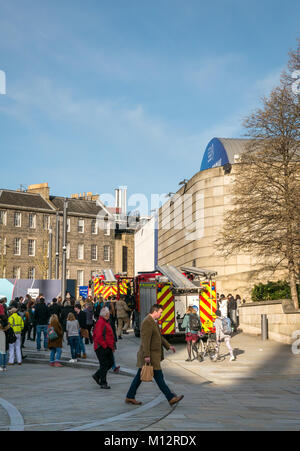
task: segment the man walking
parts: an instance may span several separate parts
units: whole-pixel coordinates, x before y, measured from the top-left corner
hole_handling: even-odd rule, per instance
[[[141,383],[141,370],[144,365],[151,363],[154,369],[154,378],[160,389],[166,397],[170,405],[173,406],[183,399],[183,395],[177,396],[171,392],[169,388],[166,384],[164,378],[160,363],[164,358],[163,347],[168,350],[171,349],[174,353],[176,352],[175,348],[168,343],[162,336],[157,322],[162,315],[163,309],[160,305],[156,304],[151,308],[149,315],[144,320],[141,327],[141,345],[137,356],[138,360],[137,365],[139,369],[135,377],[127,394],[125,402],[129,404],[139,405],[142,403],[135,400],[136,393]]]

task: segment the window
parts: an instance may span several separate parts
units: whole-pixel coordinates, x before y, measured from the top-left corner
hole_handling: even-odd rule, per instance
[[[91,258],[94,262],[95,261],[98,259],[98,246],[94,244],[92,244],[91,249]]]
[[[49,215],[44,215],[43,220],[43,226],[44,230],[49,230],[51,226],[50,217]]]
[[[0,225],[6,225],[7,223],[7,212],[3,210],[0,210]]]
[[[123,246],[122,251],[122,272],[127,273],[128,271],[128,248],[127,246]]]
[[[84,233],[84,219],[79,219],[78,222],[78,233]]]
[[[92,233],[93,234],[97,235],[98,233],[97,220],[95,219],[93,219],[91,223],[91,227]]]
[[[19,267],[13,267],[13,278],[16,279],[20,279],[21,277],[21,268]]]
[[[104,261],[110,261],[110,246],[106,245],[104,247]]]
[[[6,255],[6,236],[4,239],[0,238],[0,255]]]
[[[67,218],[67,233],[70,233],[71,231],[71,219],[69,218]]]
[[[30,213],[29,216],[29,228],[32,229],[36,229],[36,214]]]
[[[35,269],[36,268],[32,267],[30,269],[29,267],[28,274],[28,279],[35,279]]]
[[[14,255],[19,256],[21,255],[21,239],[19,238],[15,238],[14,241]]]
[[[78,286],[83,286],[84,284],[84,271],[82,270],[78,270],[77,273],[77,282]]]
[[[78,258],[79,260],[83,260],[84,258],[84,244],[79,244],[78,247]]]
[[[66,279],[70,279],[70,271],[68,268],[66,271]]]
[[[19,212],[15,212],[14,215],[14,226],[17,227],[21,227],[21,213]]]
[[[5,279],[6,277],[6,266],[3,266],[2,269],[2,278]],[[0,273],[1,275],[1,271]]]
[[[28,254],[30,257],[34,257],[35,255],[35,244],[36,246],[35,240],[29,239],[28,242]]]
[[[104,235],[106,236],[110,236],[110,223],[107,221],[105,221],[104,226]]]
[[[70,254],[71,248],[70,247],[70,243],[67,243],[66,256],[67,259],[70,259]]]

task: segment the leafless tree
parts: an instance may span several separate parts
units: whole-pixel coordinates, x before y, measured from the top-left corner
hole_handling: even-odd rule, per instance
[[[258,256],[263,260],[265,266],[274,271],[280,267],[288,270],[292,298],[295,308],[299,309],[297,290],[297,280],[299,276],[300,246],[300,116],[299,112],[300,96],[291,89],[291,79],[286,71],[282,76],[280,85],[271,92],[270,96],[262,99],[262,106],[245,119],[244,124],[249,142],[248,150],[241,158],[241,163],[234,166],[233,202],[232,207],[225,215],[223,229],[217,242],[218,248],[225,257],[242,253]],[[296,52],[291,53],[288,69],[293,71],[299,62],[300,41]]]

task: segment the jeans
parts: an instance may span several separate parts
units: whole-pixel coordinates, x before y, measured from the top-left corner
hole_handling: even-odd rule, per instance
[[[169,401],[176,396],[175,394],[171,392],[169,388],[166,384],[164,378],[162,370],[154,370],[154,378],[158,386],[167,399]],[[131,399],[135,399],[136,393],[138,389],[141,384],[141,369],[139,369],[133,381],[127,394],[127,398]]]
[[[86,354],[86,348],[85,350],[84,340],[82,336],[81,337],[81,333],[79,330],[79,339],[77,351],[77,355]]]
[[[50,362],[52,363],[56,362],[60,362],[61,357],[62,353],[62,348],[51,348],[50,358]],[[56,359],[55,357],[56,355]]]
[[[79,346],[79,336],[71,336],[69,337],[68,338],[69,343],[71,350],[71,355],[72,359],[76,359],[77,358],[77,354]]]
[[[37,345],[37,349],[40,350],[41,348],[41,334],[43,331],[44,341],[44,348],[47,349],[48,347],[48,326],[46,325],[37,325],[36,327],[37,335],[36,339]]]
[[[7,358],[7,354],[4,354],[0,353],[0,367],[5,368],[6,368]]]

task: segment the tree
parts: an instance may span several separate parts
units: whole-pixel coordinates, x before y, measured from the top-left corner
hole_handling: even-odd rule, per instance
[[[297,288],[297,278],[299,278],[300,244],[300,125],[299,102],[300,96],[291,89],[291,80],[286,72],[282,74],[280,85],[271,92],[270,96],[262,98],[262,106],[245,119],[244,124],[249,143],[247,152],[241,156],[241,164],[234,166],[233,202],[232,207],[225,215],[223,229],[217,242],[217,247],[225,257],[242,253],[248,254],[260,257],[265,267],[274,271],[279,268],[287,268],[292,298],[295,308],[299,308]],[[292,68],[296,58],[290,59],[289,67]],[[299,54],[299,48],[293,55]]]

